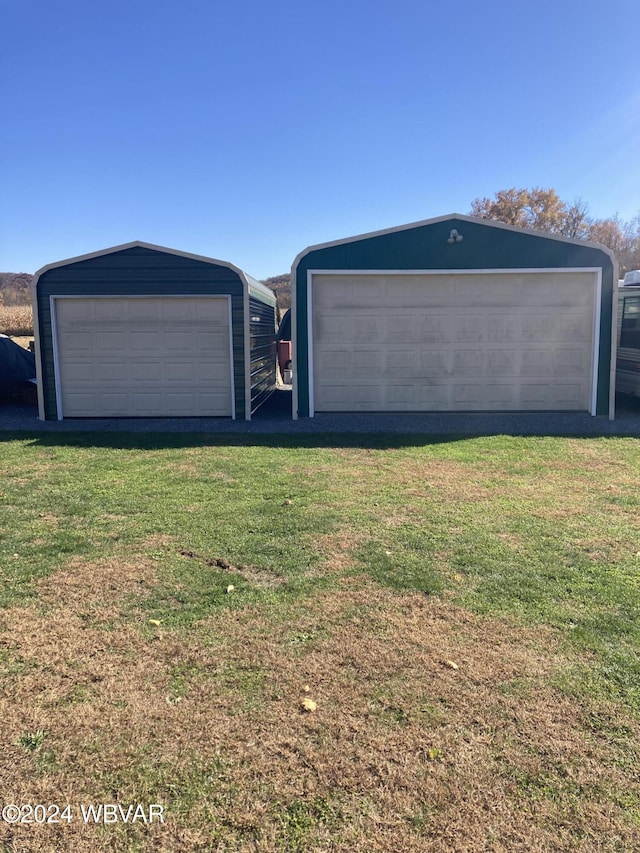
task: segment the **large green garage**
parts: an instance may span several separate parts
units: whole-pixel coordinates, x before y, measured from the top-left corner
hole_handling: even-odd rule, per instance
[[[224,417],[248,419],[276,387],[275,298],[270,290],[229,263],[139,242],[135,242],[46,266],[35,275],[33,290],[40,419],[103,417]]]
[[[583,411],[613,417],[612,334],[615,262],[606,248],[456,214],[311,247],[298,254],[292,270],[294,377],[294,417],[326,412],[525,411]]]

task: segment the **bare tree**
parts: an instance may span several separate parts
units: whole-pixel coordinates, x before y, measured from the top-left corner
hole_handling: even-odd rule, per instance
[[[588,239],[589,228],[588,205],[581,199],[577,199],[573,204],[566,208],[562,232],[562,236],[574,239]]]
[[[571,205],[562,201],[554,189],[537,187],[530,190],[513,188],[498,191],[493,199],[486,198],[476,199],[472,202],[471,215],[507,223],[518,227],[527,228],[570,237],[584,237],[588,220],[586,203],[579,199]]]
[[[477,198],[471,203],[471,216],[498,221],[524,228],[528,228],[575,239],[583,239],[602,244],[614,252],[619,262],[621,275],[632,269],[640,269],[640,213],[631,222],[625,222],[617,215],[604,219],[591,219],[588,214],[588,206],[581,198],[569,204],[561,200],[555,190],[536,187],[530,190],[512,188],[498,191],[493,198]]]

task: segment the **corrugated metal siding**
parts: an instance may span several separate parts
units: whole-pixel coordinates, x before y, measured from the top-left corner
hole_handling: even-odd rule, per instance
[[[244,318],[243,297],[244,285],[237,273],[229,268],[142,247],[135,247],[48,270],[40,276],[37,286],[37,307],[39,320],[45,419],[57,419],[50,300],[50,295],[136,295],[203,294],[230,295],[232,304],[232,325],[236,418],[245,419]]]
[[[275,321],[275,306],[261,302],[252,294],[249,299],[250,311],[249,325],[250,331],[250,373],[251,395],[251,413],[255,412],[260,405],[266,400],[275,389],[276,381],[276,344]]]
[[[606,253],[594,247],[575,244],[454,217],[447,219],[322,248],[310,252],[301,258],[296,271],[296,311],[298,399],[299,416],[309,416],[307,297],[307,271],[312,270],[438,270],[598,267],[602,268],[602,293],[597,408],[597,414],[608,415],[611,360],[611,333],[614,274],[612,261]],[[449,234],[454,227],[464,238],[461,242],[448,243]]]

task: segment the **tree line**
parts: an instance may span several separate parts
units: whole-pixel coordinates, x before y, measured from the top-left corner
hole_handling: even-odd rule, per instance
[[[629,270],[640,269],[640,213],[630,221],[624,221],[617,214],[604,219],[593,218],[589,214],[588,205],[580,199],[572,203],[564,202],[554,189],[536,188],[530,189],[504,189],[497,192],[493,198],[477,198],[472,202],[470,216],[497,221],[518,227],[542,231],[553,235],[599,243],[610,249],[618,259],[620,279]]]
[[[592,218],[589,213],[588,205],[580,199],[571,203],[562,200],[554,189],[537,187],[532,189],[505,189],[497,191],[493,198],[476,198],[471,205],[470,215],[478,218],[497,221],[518,227],[546,232],[553,235],[599,243],[610,249],[618,259],[620,279],[629,270],[640,269],[640,212],[631,221],[624,221],[617,214],[603,219]],[[0,304],[17,305],[31,302],[30,285],[33,276],[26,273],[0,273]],[[286,273],[262,281],[276,293],[280,314],[290,306],[290,274]]]
[[[23,305],[31,302],[31,283],[33,276],[26,273],[0,273],[0,305],[12,306],[13,305]]]

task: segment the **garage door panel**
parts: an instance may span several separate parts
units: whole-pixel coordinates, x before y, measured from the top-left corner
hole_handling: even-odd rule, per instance
[[[112,392],[105,390],[99,394],[92,390],[83,393],[69,392],[66,401],[69,406],[73,406],[83,410],[87,410],[91,411],[103,406],[117,415],[127,415],[127,410],[128,394],[120,392]]]
[[[182,353],[188,353],[194,350],[194,341],[189,329],[175,329],[168,330],[158,334],[158,337],[153,348],[157,349],[162,340],[163,345],[167,352],[171,353],[174,357]]]
[[[94,321],[95,313],[95,307],[92,300],[82,299],[69,300],[65,309],[66,323],[69,325],[78,324],[84,329],[87,324],[92,325]]]
[[[458,274],[312,274],[313,403],[316,411],[389,410],[396,411],[530,409],[589,409],[594,352],[595,277],[592,273],[510,272]]]
[[[502,408],[512,410],[519,407],[518,388],[511,384],[494,384],[488,386],[486,390],[486,398],[488,402],[488,408]]]
[[[487,338],[492,342],[508,342],[521,340],[521,324],[520,317],[515,314],[505,314],[500,313],[487,316]]]
[[[525,383],[521,386],[520,393],[520,403],[523,408],[539,408],[545,405],[547,400],[552,399],[554,400],[551,381],[542,383]]]
[[[388,377],[402,377],[407,374],[411,376],[415,375],[417,369],[419,353],[413,349],[398,349],[400,350],[389,349],[385,354],[385,372]]]
[[[523,318],[522,329],[522,339],[526,341],[550,341],[554,339],[553,326],[553,317],[546,315],[530,315]]]
[[[195,411],[197,407],[197,401],[194,394],[184,392],[180,393],[170,392],[164,395],[162,399],[158,401],[159,408],[162,414],[171,417],[173,416],[178,417],[185,411]]]
[[[82,360],[78,361],[67,360],[67,374],[73,383],[92,382],[94,379],[94,365]]]
[[[389,314],[385,326],[385,339],[390,342],[396,341],[411,342],[416,342],[420,340],[421,334],[419,319],[413,316]]]
[[[160,325],[160,321],[164,320],[163,303],[157,299],[133,299],[120,302],[126,307],[126,324],[145,325],[149,323]],[[174,311],[175,307],[171,305],[171,310]]]
[[[364,405],[375,410],[380,409],[382,402],[382,395],[380,385],[376,383],[370,384],[362,384],[354,388],[350,388],[349,392],[353,397],[356,404]]]
[[[419,320],[420,326],[420,341],[427,343],[443,343],[451,339],[452,318],[447,314],[431,313],[425,316],[421,316]]]
[[[322,352],[319,356],[319,367],[324,376],[330,377],[334,375],[339,377],[344,374],[345,369],[352,373],[354,368],[354,361],[360,352],[344,349],[330,349]]]
[[[583,349],[577,349],[573,350],[565,349],[551,351],[551,359],[553,367],[553,375],[561,377],[576,376],[584,376],[586,370],[588,369],[590,360]]]
[[[119,415],[127,415],[129,408],[129,395],[122,393],[108,393],[104,395],[99,395],[93,392],[90,409],[94,410],[100,406],[104,406],[108,409]]]
[[[457,408],[478,408],[483,404],[484,398],[484,388],[475,383],[467,383],[469,384],[458,383],[453,386],[452,391],[452,399]]]
[[[126,407],[133,415],[143,416],[145,412],[156,416],[163,413],[163,396],[160,392],[154,391],[149,391],[142,389],[138,389],[137,391],[128,393]],[[169,395],[166,395],[167,400]]]
[[[160,331],[152,331],[145,329],[135,329],[130,331],[124,336],[123,347],[124,349],[139,356],[149,353],[157,353],[166,343],[166,338],[162,335]]]
[[[453,358],[452,373],[457,376],[464,377],[480,376],[484,375],[485,370],[484,359],[484,354],[482,350],[474,349],[462,349],[453,351]]]
[[[519,374],[520,364],[520,352],[515,349],[488,349],[486,352],[486,361],[483,365],[485,372],[488,377],[511,377]]]
[[[188,324],[194,322],[199,318],[212,320],[211,312],[207,310],[206,305],[202,302],[194,304],[193,300],[185,299],[176,299],[172,304],[166,301],[161,304],[160,309],[161,317],[167,324],[171,325],[182,322]],[[195,309],[196,305],[201,309],[199,315]]]
[[[450,365],[452,354],[441,349],[435,350],[426,350],[422,349],[420,352],[420,372],[426,382],[429,377],[438,377],[446,375],[451,369]]]
[[[86,408],[90,407],[93,401],[94,395],[92,391],[88,391],[86,392],[70,392],[68,395],[68,401],[70,405],[80,408]]]
[[[576,314],[568,315],[559,314],[555,318],[554,330],[556,335],[556,340],[565,341],[590,341],[592,332],[591,329],[591,322],[586,322],[584,317]]]
[[[162,364],[158,361],[134,361],[129,366],[128,370],[129,376],[124,378],[124,375],[120,381],[124,384],[135,383],[144,383],[155,382],[162,378]]]
[[[577,341],[591,342],[591,323],[587,318],[574,313],[568,314],[554,313],[528,315],[522,318],[522,336],[523,340],[554,342]]]
[[[565,384],[554,382],[551,388],[552,396],[557,405],[563,407],[572,408],[578,405],[584,394],[585,389],[583,384],[575,383],[569,383]]]
[[[125,359],[117,359],[109,358],[97,360],[80,362],[77,366],[87,368],[91,370],[90,380],[92,383],[120,385],[127,381],[130,375],[130,363]],[[67,389],[72,383],[72,373],[68,371],[65,363],[65,369],[64,376]],[[72,384],[82,386],[82,380],[77,376],[77,381]]]
[[[352,356],[351,361],[351,368],[354,374],[360,376],[379,376],[383,369],[383,361],[384,353],[379,350],[366,349],[368,350],[356,350],[352,353],[346,353],[344,357]],[[331,366],[338,371],[338,376],[340,376],[342,369],[342,363],[335,363]]]
[[[57,356],[61,390],[62,412],[65,417],[170,416],[227,416],[232,415],[229,317],[228,300],[219,297],[175,298],[168,297],[60,298],[55,299],[58,348]],[[200,324],[197,333],[188,325],[197,317]],[[203,316],[210,319],[208,327],[201,324]]]
[[[95,331],[90,334],[88,343],[86,347],[86,353],[97,352],[107,354],[111,354],[115,352],[126,350],[127,346],[127,336],[124,332],[109,330],[111,331]],[[73,328],[69,329],[64,329],[65,340],[60,342],[61,347],[73,349],[73,345],[72,341],[74,333]]]
[[[372,305],[387,307],[391,312],[403,306],[409,307],[416,303],[416,299],[422,304],[428,304],[435,308],[440,304],[448,304],[451,290],[450,276],[435,276],[429,292],[423,293],[422,275],[406,275],[401,282],[396,275],[361,275],[355,274],[346,278],[332,275],[314,274],[314,306],[324,311],[337,304],[359,311],[369,311]]]
[[[214,382],[216,386],[221,386],[224,388],[225,381],[228,381],[228,374],[227,365],[219,361],[207,360],[197,360],[192,371],[192,381],[195,381],[200,386],[210,380]]]
[[[390,407],[400,406],[404,409],[409,409],[415,406],[415,386],[412,384],[396,384],[388,388],[387,397],[387,401]]]
[[[321,406],[337,411],[348,410],[348,396],[349,388],[346,386],[334,385],[329,382],[323,388],[321,394]]]
[[[121,299],[115,299],[87,300],[73,300],[74,304],[64,308],[67,316],[74,314],[77,322],[83,323],[83,311],[90,318],[92,322],[101,324],[107,322],[122,326],[127,320],[126,305]]]
[[[357,343],[365,343],[374,340],[381,340],[386,339],[386,318],[361,316],[357,312],[352,312],[348,319],[346,333],[350,339]]]
[[[520,374],[524,377],[531,376],[550,375],[554,368],[554,354],[551,350],[543,349],[524,349],[521,353],[521,359]]]
[[[448,403],[448,389],[438,385],[425,386],[416,381],[412,383],[399,383],[392,386],[387,386],[384,392],[385,407],[393,411],[405,411],[436,410],[446,408]]]
[[[228,329],[221,327],[213,327],[209,330],[195,333],[190,336],[191,345],[201,356],[219,359],[228,358],[229,354],[229,340]]]
[[[327,314],[318,319],[318,331],[324,340],[337,344],[345,340],[346,336],[350,333],[350,324],[348,318],[335,315]]]
[[[480,274],[455,277],[451,276],[450,278],[454,304],[462,309],[470,307],[485,309],[489,307],[507,307],[519,305],[521,300],[522,283],[517,278],[506,282],[503,277]]]
[[[487,333],[487,323],[485,317],[475,314],[463,315],[458,315],[453,318],[453,337],[456,342],[470,342],[475,341],[480,342],[486,339]]]
[[[91,352],[95,344],[95,336],[87,332],[71,331],[70,338],[65,344],[67,353],[75,353],[79,355],[85,355],[86,353]]]
[[[375,335],[375,340],[379,342],[386,334],[386,328],[387,318],[379,316],[370,316],[364,311],[354,310],[350,305],[341,316],[329,313],[323,316],[319,321],[319,329],[322,335],[336,342],[347,339],[366,343],[371,335]]]
[[[440,411],[450,409],[450,387],[448,384],[436,383],[434,384],[419,385],[415,390],[414,399],[416,403],[415,409],[419,411]]]

